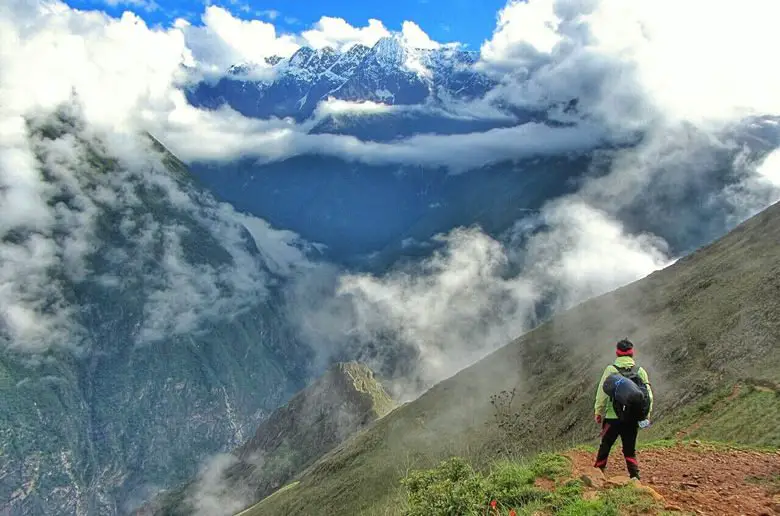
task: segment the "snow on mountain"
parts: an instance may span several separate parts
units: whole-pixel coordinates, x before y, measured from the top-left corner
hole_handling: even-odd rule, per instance
[[[267,58],[263,64],[251,63],[236,64],[230,68],[225,76],[215,83],[201,82],[187,92],[188,100],[196,107],[213,108],[226,104],[246,116],[259,118],[278,117],[292,117],[298,120],[310,118],[319,102],[331,98],[349,101],[370,101],[396,105],[443,104],[450,100],[462,101],[482,97],[495,83],[473,68],[479,53],[448,46],[437,48],[414,48],[399,34],[380,39],[372,48],[357,44],[342,53],[328,46],[321,49],[302,47],[288,58]]]

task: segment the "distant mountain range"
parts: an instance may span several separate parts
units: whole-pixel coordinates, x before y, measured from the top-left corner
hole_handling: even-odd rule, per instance
[[[242,157],[219,163],[191,163],[192,172],[216,195],[239,208],[326,246],[326,257],[349,266],[379,271],[402,256],[426,255],[432,251],[431,237],[461,225],[478,224],[498,239],[521,218],[534,215],[546,201],[574,191],[584,178],[606,173],[625,148],[642,142],[641,132],[628,144],[604,144],[582,151],[516,158],[480,167],[454,175],[444,166],[408,164],[368,164],[337,157],[309,153],[266,164]],[[512,107],[489,95],[498,82],[479,67],[480,53],[447,46],[431,49],[412,48],[399,34],[381,39],[371,48],[358,44],[345,51],[304,47],[288,58],[274,57],[263,63],[235,64],[220,80],[200,82],[185,91],[191,105],[211,110],[227,106],[251,118],[289,117],[308,124],[308,133],[349,135],[365,142],[393,142],[421,134],[448,135],[474,133],[535,122],[554,127],[575,123],[561,121],[559,114],[578,116],[578,98],[533,109]],[[713,172],[714,183],[682,185],[676,193],[654,199],[654,205],[665,207],[649,218],[647,207],[636,207],[626,214],[633,230],[651,230],[668,240],[675,252],[688,250],[719,235],[729,208],[714,204],[701,204],[700,209],[709,213],[693,225],[685,223],[669,224],[668,211],[679,203],[678,195],[713,195],[738,178],[733,166],[739,152],[756,159],[780,143],[776,120],[758,117],[730,130],[723,140],[733,140],[736,145],[713,144],[703,132],[690,127],[691,149],[705,157],[697,163]],[[372,102],[393,108],[359,111],[316,110],[332,99],[354,103]],[[469,104],[468,117],[458,110]]]
[[[432,49],[419,49],[408,46],[398,34],[380,39],[372,48],[358,43],[343,53],[328,47],[318,50],[303,46],[289,58],[274,57],[267,59],[265,64],[249,63],[233,65],[225,76],[214,83],[202,82],[188,92],[187,98],[191,104],[198,107],[213,108],[226,104],[246,116],[257,118],[290,117],[300,121],[310,117],[320,102],[329,98],[348,101],[369,101],[392,105],[425,105],[445,107],[453,100],[465,101],[480,98],[494,86],[495,82],[474,68],[480,53],[451,47]]]

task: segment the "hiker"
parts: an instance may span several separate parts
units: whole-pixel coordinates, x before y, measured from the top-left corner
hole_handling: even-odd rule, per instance
[[[620,435],[626,465],[630,478],[639,480],[639,469],[636,457],[636,442],[640,421],[644,427],[649,423],[649,415],[652,410],[653,397],[647,372],[641,367],[637,367],[634,360],[634,347],[632,342],[624,338],[616,344],[616,360],[605,368],[598,386],[595,402],[595,422],[602,425],[601,442],[596,458],[594,466],[604,471],[611,448]],[[611,391],[611,396],[616,396],[617,386],[626,381],[621,387],[621,395],[628,390],[632,401],[630,407],[621,404],[606,393]],[[639,406],[633,406],[633,399],[640,399]],[[646,385],[646,394],[641,388],[641,381]],[[636,395],[636,391],[640,391],[640,395]]]

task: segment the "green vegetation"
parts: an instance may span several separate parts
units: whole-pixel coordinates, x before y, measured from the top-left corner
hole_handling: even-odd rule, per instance
[[[546,453],[538,456],[529,463],[502,461],[495,464],[487,474],[476,471],[462,458],[452,458],[431,469],[411,472],[401,483],[407,489],[408,501],[404,516],[453,516],[510,515],[555,514],[571,516],[596,516],[643,512],[661,509],[650,495],[632,485],[628,485],[605,490],[597,497],[585,500],[582,481],[569,479],[571,467],[568,459],[561,455]],[[539,479],[552,480],[552,487],[543,487],[536,484]]]
[[[780,401],[775,384],[780,364],[780,261],[780,205],[776,205],[748,221],[722,239],[637,282],[584,303],[554,318],[434,387],[419,398],[395,410],[326,455],[296,478],[301,482],[295,489],[262,501],[246,514],[398,514],[408,502],[401,481],[413,470],[433,468],[449,457],[460,456],[478,471],[487,471],[499,459],[518,461],[544,451],[564,450],[579,445],[591,446],[598,442],[598,429],[591,419],[597,378],[614,355],[611,343],[626,335],[637,343],[637,361],[648,369],[656,397],[652,427],[640,433],[640,447],[653,440],[723,440],[747,447],[778,446],[780,437]],[[605,501],[582,501],[582,512]]]
[[[744,444],[760,448],[780,448],[780,394],[771,388],[749,383],[738,383],[730,386],[725,386],[693,406],[682,409],[640,435],[643,439],[701,439]]]

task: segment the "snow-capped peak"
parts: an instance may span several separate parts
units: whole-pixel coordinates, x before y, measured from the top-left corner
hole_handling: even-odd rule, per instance
[[[301,47],[291,56],[288,63],[290,67],[303,67],[315,53],[315,50],[309,47]]]
[[[492,81],[473,68],[479,54],[444,45],[434,48],[418,48],[413,46],[414,40],[397,33],[380,39],[372,48],[357,43],[344,52],[328,47],[317,49],[302,46],[290,58],[269,60],[259,65],[248,63],[231,66],[224,83],[212,86],[202,85],[188,96],[196,104],[214,106],[226,102],[240,112],[254,117],[293,116],[304,118],[312,113],[320,101],[329,97],[350,102],[370,101],[397,104],[417,104],[441,102],[445,99],[466,100],[481,97],[492,85]]]
[[[395,34],[391,36],[380,38],[371,50],[371,54],[377,62],[388,65],[398,65],[404,62],[407,52],[401,35]]]

